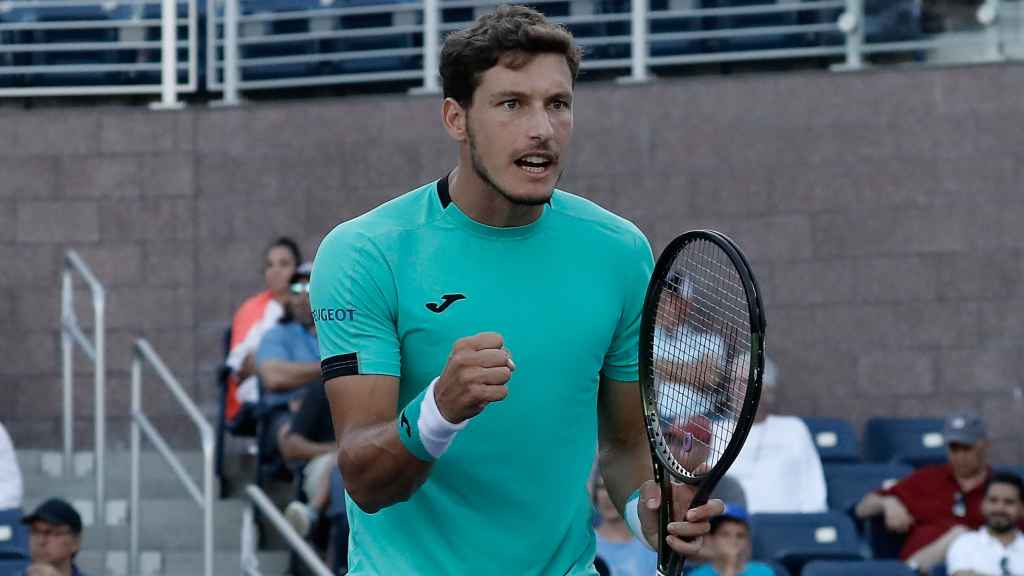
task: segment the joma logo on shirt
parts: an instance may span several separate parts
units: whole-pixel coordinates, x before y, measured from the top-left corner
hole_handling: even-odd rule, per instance
[[[319,322],[330,321],[353,321],[356,309],[328,308],[319,308],[312,310],[312,312],[314,319]]]

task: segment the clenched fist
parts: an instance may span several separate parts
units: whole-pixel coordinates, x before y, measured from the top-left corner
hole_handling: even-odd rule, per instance
[[[443,417],[452,424],[458,424],[480,413],[489,403],[503,400],[508,394],[507,385],[515,366],[500,334],[492,332],[485,332],[456,340],[444,369],[435,386],[435,401]]]

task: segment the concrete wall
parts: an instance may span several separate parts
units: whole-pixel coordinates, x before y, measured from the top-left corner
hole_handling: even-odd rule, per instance
[[[1024,67],[994,66],[848,74],[817,73],[666,80],[644,86],[580,85],[572,166],[563,185],[635,221],[659,249],[675,234],[693,227],[715,227],[732,235],[749,254],[767,295],[770,351],[781,367],[783,407],[798,414],[849,417],[859,424],[872,415],[929,416],[966,406],[982,412],[993,428],[997,460],[1024,462],[1020,361],[1024,331],[1024,136]],[[440,126],[438,99],[395,95],[163,113],[132,109],[65,109],[0,113],[0,319],[1,419],[21,446],[58,446],[60,427],[59,276],[63,251],[78,248],[108,287],[110,444],[125,445],[130,340],[140,334],[149,338],[193,394],[212,406],[212,368],[219,358],[221,332],[239,301],[261,287],[260,254],[269,238],[284,233],[298,237],[311,258],[320,237],[334,225],[449,170],[456,155]],[[175,426],[178,410],[149,377],[147,409],[182,442],[195,437],[187,426]],[[88,446],[92,408],[89,376],[80,361],[76,399],[79,435]],[[85,293],[79,293],[81,314],[88,316]]]

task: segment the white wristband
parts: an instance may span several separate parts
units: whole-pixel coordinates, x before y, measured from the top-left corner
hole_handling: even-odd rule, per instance
[[[446,420],[437,407],[434,391],[439,378],[435,378],[430,384],[424,395],[421,403],[420,412],[417,424],[420,440],[427,452],[435,459],[440,457],[448,448],[457,433],[465,427],[469,420],[465,420],[458,424],[454,424]]]
[[[642,528],[638,513],[638,505],[641,491],[637,490],[630,496],[625,505],[624,516],[624,520],[633,535],[637,539],[649,548],[653,549],[644,534]]]

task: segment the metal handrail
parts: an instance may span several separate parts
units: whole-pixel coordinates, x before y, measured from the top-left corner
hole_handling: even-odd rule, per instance
[[[0,32],[13,35],[0,44],[0,57],[87,51],[108,54],[112,57],[132,51],[160,50],[160,57],[153,63],[123,62],[70,64],[8,61],[6,66],[0,66],[0,76],[28,75],[45,74],[133,74],[143,72],[160,72],[159,79],[129,79],[124,83],[118,83],[110,77],[103,77],[99,83],[62,86],[16,85],[0,88],[0,96],[28,97],[46,95],[129,94],[162,93],[161,103],[164,108],[178,107],[178,93],[192,93],[198,91],[198,15],[197,0],[126,0],[110,5],[101,0],[7,0],[0,3],[0,8],[6,11],[48,9],[67,7],[91,7],[102,9],[105,15],[94,18],[78,15],[72,20],[38,21],[27,17],[22,21],[0,22]],[[68,42],[19,42],[18,35],[25,33],[79,31],[101,31],[116,35],[117,39],[110,41]],[[161,14],[157,17],[142,13],[141,6],[161,5]],[[159,41],[144,40],[142,34],[157,28],[162,35]],[[186,49],[187,59],[181,65],[177,61],[177,52]],[[179,84],[177,76],[183,69],[186,73],[185,82]],[[179,16],[179,2],[186,13]],[[179,32],[183,32],[183,38],[178,40]]]
[[[259,509],[263,517],[267,519],[272,527],[283,537],[291,548],[311,571],[318,576],[332,576],[331,571],[311,548],[285,519],[270,500],[260,488],[251,484],[246,487],[246,492],[254,506]],[[256,559],[256,551],[252,541],[242,537],[241,561],[243,574],[251,576],[261,576]],[[252,529],[255,524],[253,511],[251,507],[245,510],[243,514],[243,531]]]
[[[105,289],[88,266],[76,251],[70,249],[65,255],[62,276],[62,309],[61,314],[63,401],[63,474],[67,477],[73,476],[73,462],[74,432],[73,411],[74,345],[78,345],[94,365],[94,460],[95,486],[94,505],[97,524],[101,526],[105,524],[105,388],[106,384],[105,307]],[[94,317],[93,324],[93,340],[89,341],[82,330],[74,306],[74,276],[76,272],[89,287],[92,299]]]
[[[174,376],[146,339],[140,338],[133,344],[133,358],[131,368],[131,481],[129,574],[138,574],[139,560],[140,494],[141,432],[145,435],[167,462],[203,512],[203,542],[204,576],[213,576],[213,505],[213,479],[215,436],[211,426]],[[189,475],[179,459],[142,410],[142,371],[144,362],[150,365],[196,426],[200,435],[203,458],[203,486],[201,490]]]
[[[650,67],[785,58],[830,58],[834,69],[861,69],[869,55],[881,52],[901,52],[936,48],[980,46],[981,60],[1003,60],[1009,38],[996,24],[1001,14],[1000,0],[985,0],[976,18],[984,28],[983,38],[920,37],[898,42],[865,41],[863,0],[809,0],[737,6],[699,7],[676,1],[664,10],[651,10],[647,0],[633,0],[625,12],[605,12],[592,0],[568,0],[570,13],[551,17],[551,21],[571,27],[618,23],[605,37],[591,28],[576,39],[583,45],[599,49],[582,64],[585,69],[628,69],[629,80],[642,82],[651,79]],[[442,9],[488,9],[506,0],[417,0],[393,4],[383,3],[370,6],[333,6],[330,2],[308,9],[240,14],[239,0],[208,0],[207,88],[224,92],[225,102],[236,103],[241,90],[344,84],[397,80],[420,81],[415,93],[436,93],[439,89],[437,71],[439,40],[449,31],[464,27],[467,23],[441,19]],[[665,22],[697,19],[810,14],[815,17],[803,22],[792,17],[767,19],[765,24],[750,26],[720,23],[711,28],[666,30]],[[391,26],[343,27],[337,20],[342,17],[369,14],[393,14],[395,20]],[[346,68],[349,62],[366,58],[419,58],[418,66],[394,59],[395,66],[368,71]],[[339,49],[330,42],[371,37],[391,41],[390,48],[363,50],[356,46]],[[258,66],[297,65],[296,72],[271,73],[269,77],[248,77]],[[309,20],[309,30],[271,32],[272,22]],[[743,40],[760,37],[789,39],[785,43],[744,49]],[[307,45],[290,54],[286,49],[276,53],[264,47],[303,42],[318,43],[313,49]],[[693,42],[695,47],[674,51],[666,42]],[[564,4],[567,0],[536,0],[534,5]],[[401,34],[414,38],[408,44],[393,39]],[[732,39],[739,41],[734,46],[720,43]]]

